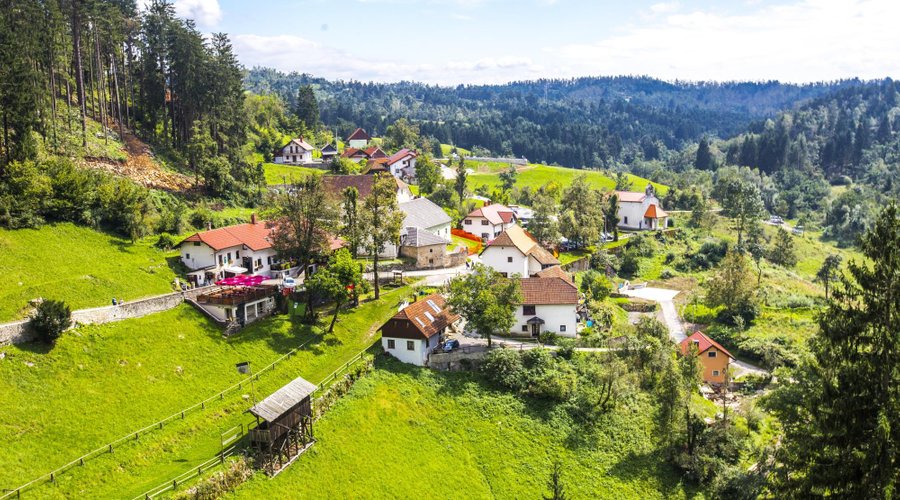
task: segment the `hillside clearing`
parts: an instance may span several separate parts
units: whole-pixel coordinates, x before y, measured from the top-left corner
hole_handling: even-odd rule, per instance
[[[521,189],[528,187],[534,190],[550,182],[554,182],[565,188],[579,175],[585,175],[589,184],[594,188],[608,191],[614,189],[616,185],[615,180],[599,171],[581,170],[569,168],[530,164],[526,167],[519,167],[515,187]],[[502,184],[499,174],[502,170],[491,173],[474,173],[469,175],[468,180],[469,188],[475,190],[482,186],[486,187],[489,191],[500,188]],[[627,174],[633,185],[632,190],[643,191],[650,182],[646,179],[629,174]],[[668,191],[668,187],[657,183],[652,183],[660,195],[664,194]]]

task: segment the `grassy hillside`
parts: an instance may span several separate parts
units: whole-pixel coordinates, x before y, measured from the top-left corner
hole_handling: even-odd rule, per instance
[[[532,189],[536,189],[550,182],[555,182],[564,187],[569,185],[578,175],[585,175],[592,186],[598,189],[611,190],[615,188],[615,180],[600,172],[542,165],[531,164],[526,167],[521,167],[515,185],[520,189],[527,186]],[[504,169],[498,169],[488,173],[482,173],[478,171],[468,176],[468,184],[471,189],[476,189],[480,186],[486,186],[488,190],[499,189],[502,183],[499,174]],[[634,184],[632,190],[643,191],[650,181],[633,175],[627,174]],[[665,194],[668,190],[667,186],[653,183],[659,194]]]
[[[310,173],[324,173],[325,171],[321,169],[286,165],[270,163],[265,163],[264,168],[265,178],[268,185],[284,184],[286,180],[289,184],[293,180],[297,180]]]
[[[177,253],[161,251],[152,246],[153,237],[133,244],[128,240],[102,232],[69,224],[46,225],[40,229],[0,230],[0,271],[5,283],[0,289],[0,321],[15,319],[21,316],[30,299],[41,297],[65,300],[73,309],[107,305],[114,296],[128,300],[171,291],[175,274],[166,260]]]
[[[471,151],[461,147],[455,146],[448,144],[440,144],[441,152],[444,157],[448,157],[453,149],[456,148],[458,154],[465,156],[471,156]]]
[[[545,493],[554,460],[563,462],[562,480],[569,498],[685,498],[693,495],[653,447],[653,407],[641,394],[626,402],[591,429],[573,423],[565,412],[485,387],[477,374],[434,372],[379,358],[377,371],[361,380],[315,427],[317,443],[288,469],[272,480],[259,474],[235,492],[237,498],[280,498],[291,494],[314,498],[539,498]]]
[[[279,363],[275,370],[262,374],[255,384],[255,394],[262,398],[299,375],[317,383],[363,349],[377,341],[376,327],[392,314],[409,288],[385,291],[380,301],[370,301],[338,320],[334,334],[322,334],[321,329],[295,323],[283,315],[254,324],[227,339],[188,305],[140,319],[81,328],[64,336],[51,352],[36,344],[2,347],[5,357],[0,363],[0,405],[9,409],[0,415],[0,439],[17,444],[0,450],[0,484],[10,488],[64,464],[86,452],[213,395],[242,379],[233,366],[240,361],[250,361],[255,372],[295,347],[305,345],[295,355]],[[56,483],[40,486],[28,493],[36,498],[132,498],[211,458],[221,448],[221,432],[249,420],[246,411],[252,388],[245,385],[242,392],[231,392],[221,401],[212,402],[205,411],[194,413],[117,448],[113,454],[103,455],[58,477]]]

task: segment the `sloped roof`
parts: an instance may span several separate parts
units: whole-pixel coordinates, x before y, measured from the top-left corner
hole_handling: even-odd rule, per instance
[[[240,245],[245,245],[255,251],[271,248],[270,234],[272,230],[264,223],[248,223],[225,227],[202,232],[198,232],[188,237],[179,244],[186,242],[202,242],[215,250],[219,250]]]
[[[328,144],[321,148],[321,152],[324,153],[335,153],[338,151],[337,150],[334,145],[330,144]]]
[[[417,157],[417,153],[406,148],[403,148],[389,157],[387,163],[391,165],[407,157],[408,156]]]
[[[538,243],[529,233],[519,226],[516,225],[509,228],[495,238],[486,245],[485,250],[493,246],[501,247],[506,246],[516,247],[523,255],[533,257],[540,263],[544,265],[556,265],[560,264],[559,260],[549,252],[538,244]]]
[[[448,245],[450,242],[420,227],[406,227],[406,235],[402,241],[401,246],[415,247],[416,248],[435,245]]]
[[[307,151],[311,151],[314,149],[311,145],[304,141],[302,137],[300,138],[296,138],[292,139],[286,144],[280,148],[276,150],[276,154],[282,152],[288,146],[292,144],[296,145],[302,148]]]
[[[642,192],[620,191],[615,191],[615,193],[618,197],[618,202],[635,203],[639,203],[643,201],[646,197],[646,193]]]
[[[372,139],[362,128],[357,128],[347,139],[347,141],[356,140],[365,140],[367,141]]]
[[[549,267],[535,274],[536,277],[547,278],[560,278],[565,280],[570,283],[573,283],[571,276],[562,269],[559,265],[554,265],[556,266]]]
[[[444,224],[448,224],[453,221],[442,208],[427,198],[419,198],[399,204],[400,210],[406,214],[403,224],[405,226],[412,226],[424,228],[429,228]]]
[[[360,198],[364,198],[368,196],[372,193],[374,182],[374,176],[362,174],[355,175],[326,175],[322,177],[324,188],[334,196],[341,197],[345,188],[352,186],[359,191]],[[408,186],[404,182],[392,176],[389,177],[397,184],[397,188],[400,189]]]
[[[317,387],[313,384],[300,377],[298,377],[249,409],[250,413],[270,423],[277,420],[288,411],[313,393]]]
[[[412,303],[394,315],[392,319],[406,320],[418,330],[425,338],[429,338],[444,328],[457,321],[461,317],[448,309],[445,298],[439,294],[431,294]]]
[[[355,156],[363,157],[367,156],[364,150],[356,148],[348,147],[343,152],[340,157],[347,158],[351,158]]]
[[[681,351],[684,356],[688,354],[691,343],[697,343],[698,353],[701,354],[712,347],[714,347],[728,356],[729,358],[734,359],[734,356],[723,347],[700,331],[697,331],[682,341],[679,345]]]
[[[654,204],[650,204],[647,210],[644,215],[645,218],[656,218],[667,217],[669,214]]]
[[[375,159],[380,158],[387,158],[388,156],[381,148],[377,147],[371,147],[364,150],[364,152],[367,156],[367,157]]]
[[[513,210],[501,204],[491,204],[473,211],[466,217],[484,217],[492,224],[510,223],[515,218],[515,214]]]
[[[547,305],[570,304],[577,304],[579,299],[578,291],[574,284],[567,280],[560,277],[532,277],[528,278],[521,278],[520,283],[522,294],[522,304],[531,305]]]

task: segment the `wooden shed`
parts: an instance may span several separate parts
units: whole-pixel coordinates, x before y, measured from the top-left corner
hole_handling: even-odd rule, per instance
[[[265,469],[269,474],[274,474],[290,463],[313,442],[311,394],[316,390],[316,386],[302,378],[298,377],[249,409],[249,413],[256,417],[256,425],[249,431],[251,447],[255,452],[258,466]]]

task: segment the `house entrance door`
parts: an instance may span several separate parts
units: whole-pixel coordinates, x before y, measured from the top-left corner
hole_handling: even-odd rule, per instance
[[[536,323],[533,323],[529,326],[531,326],[531,336],[535,338],[539,336],[540,332],[540,325]]]

